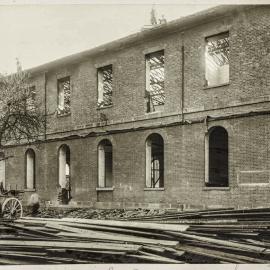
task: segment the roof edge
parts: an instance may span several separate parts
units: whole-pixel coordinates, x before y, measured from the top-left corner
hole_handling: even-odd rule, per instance
[[[28,72],[33,74],[50,71],[48,70],[61,66],[65,64],[75,64],[88,57],[96,56],[109,51],[113,51],[125,48],[129,46],[137,44],[145,40],[154,38],[159,36],[163,34],[168,35],[174,32],[179,31],[183,31],[187,29],[191,28],[197,25],[198,23],[203,21],[205,23],[215,19],[219,17],[223,17],[232,12],[244,9],[253,7],[259,5],[221,5],[198,12],[172,21],[167,23],[158,25],[152,28],[141,31],[110,42],[98,46],[84,51],[66,56],[52,61],[26,70]]]

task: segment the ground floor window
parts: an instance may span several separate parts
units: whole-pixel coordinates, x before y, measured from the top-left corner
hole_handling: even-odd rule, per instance
[[[146,187],[151,188],[157,188],[164,187],[164,145],[163,138],[158,134],[152,134],[147,138],[146,143]]]
[[[5,188],[5,157],[4,153],[0,152],[0,194]]]
[[[28,149],[25,154],[26,164],[26,175],[25,188],[28,189],[34,189],[35,187],[35,153],[33,149]]]
[[[100,142],[98,148],[98,187],[112,187],[113,185],[113,156],[112,145],[110,141],[106,139]]]
[[[219,126],[211,128],[206,136],[206,147],[205,151],[206,155],[205,165],[206,165],[205,169],[206,173],[205,178],[206,186],[224,187],[228,186],[228,135],[227,130],[222,127]]]
[[[58,168],[59,172],[58,177],[60,191],[59,196],[60,194],[60,199],[63,204],[67,204],[71,198],[71,192],[70,173],[70,149],[67,145],[63,145],[59,148],[58,155],[58,164],[59,164]]]

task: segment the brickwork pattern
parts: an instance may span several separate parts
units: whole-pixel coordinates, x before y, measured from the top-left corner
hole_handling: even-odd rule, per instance
[[[269,173],[269,116],[265,115],[210,121],[208,126],[221,125],[229,132],[229,189],[206,188],[204,184],[205,164],[205,136],[206,126],[203,122],[195,123],[195,119],[202,119],[207,116],[226,116],[237,113],[247,113],[251,111],[269,110],[270,63],[269,54],[270,43],[269,18],[270,6],[258,6],[241,13],[234,13],[214,21],[198,25],[184,31],[153,39],[112,53],[108,51],[101,55],[84,60],[76,64],[64,66],[47,72],[47,126],[48,138],[62,138],[68,135],[77,134],[84,135],[90,132],[96,132],[95,136],[80,139],[58,140],[31,146],[36,154],[37,190],[45,201],[56,201],[56,187],[58,180],[58,148],[65,143],[71,148],[71,181],[73,202],[101,207],[127,206],[141,207],[151,203],[159,206],[168,204],[180,207],[198,206],[202,207],[229,206],[269,206],[268,194],[270,189],[270,184],[243,185],[239,184],[239,179],[251,171],[248,179],[260,179]],[[214,88],[204,89],[204,55],[205,37],[229,30],[230,36],[230,84]],[[165,106],[163,113],[145,114],[145,54],[163,49],[165,53]],[[164,138],[165,186],[164,190],[154,191],[145,190],[145,141],[150,134],[156,132]],[[104,138],[110,139],[113,146],[113,161],[114,191],[96,191],[98,170],[97,157],[97,144]],[[6,183],[13,187],[24,188],[25,168],[25,152],[29,146],[17,146],[6,149],[6,154],[14,156],[6,161]],[[97,67],[113,64],[113,107],[97,110]],[[71,114],[59,118],[56,113],[57,103],[57,79],[70,75],[71,81]],[[31,79],[36,86],[40,102],[44,104],[45,98],[45,75],[41,74]],[[187,122],[183,125],[152,129],[153,125],[169,123],[182,120],[181,110],[183,104],[185,113],[184,118]],[[105,113],[108,119],[107,125],[101,124],[100,113]],[[182,101],[182,80],[184,76],[184,101]],[[110,135],[104,134],[111,129],[119,130]],[[139,127],[145,127],[140,131],[131,131]],[[184,75],[181,71],[184,56]],[[130,132],[119,132],[128,127]],[[182,46],[185,48],[183,57]],[[98,132],[105,133],[98,136]]]

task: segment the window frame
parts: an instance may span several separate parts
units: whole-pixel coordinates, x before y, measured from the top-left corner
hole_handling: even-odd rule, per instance
[[[97,68],[96,74],[97,82],[97,109],[103,109],[108,108],[113,106],[113,64],[108,64]],[[104,98],[104,81],[103,83],[104,77],[104,70],[111,68],[111,91],[109,97],[110,95],[110,103],[108,104],[104,104],[103,106]],[[102,77],[102,100],[100,103],[99,101],[101,87],[100,89],[101,82],[100,81],[100,77]]]
[[[26,99],[26,107],[27,111],[34,111],[36,108],[36,95],[37,97],[36,89],[36,85],[30,85],[28,88],[29,93],[29,97],[27,98]]]
[[[4,152],[2,151],[0,151],[0,163],[2,167],[3,165],[2,170],[3,168],[2,175],[0,176],[4,176],[3,177],[2,181],[3,179],[2,186],[3,184],[2,188],[5,189],[6,187],[6,156]]]
[[[205,170],[204,185],[204,189],[221,189],[227,190],[230,188],[229,161],[229,134],[226,128],[222,126],[218,125],[217,126],[213,126],[206,132],[205,137]],[[227,184],[225,185],[213,185],[210,181],[210,139],[211,133],[217,128],[221,128],[226,132],[227,140],[227,169],[226,167],[227,175]]]
[[[229,54],[227,55],[230,55],[231,46],[230,45],[230,31],[228,30],[224,30],[224,31],[209,35],[205,36],[204,39],[204,78],[204,83],[203,88],[206,89],[219,87],[229,85],[230,83],[230,69],[231,71],[230,64],[230,57],[228,57],[228,80],[225,82],[219,83],[209,84],[207,80],[207,62],[206,58],[207,56],[207,47],[208,43],[207,39],[208,39],[219,36],[226,35],[227,33],[229,48]]]
[[[57,79],[57,116],[61,117],[62,116],[70,115],[71,113],[71,76],[66,76]],[[63,95],[64,101],[64,108],[62,109],[59,108],[59,103],[60,99],[59,98],[60,88],[60,84],[68,80],[69,82],[69,89],[70,93],[69,102],[69,110],[67,111],[65,111],[65,91]],[[64,89],[63,90],[64,92]]]
[[[36,189],[36,155],[35,151],[31,148],[28,148],[25,152],[25,176],[24,189],[27,191],[35,191]],[[28,154],[33,154],[33,187],[29,187],[28,184],[28,173],[27,175],[28,162],[27,160]]]
[[[145,69],[145,100],[146,106],[145,111],[147,114],[155,112],[160,112],[164,111],[165,102],[166,98],[165,91],[165,66],[166,68],[165,61],[165,50],[164,48],[154,51],[148,52],[144,55]],[[154,91],[150,91],[151,84],[150,83],[150,68],[149,59],[155,55],[156,55],[160,53],[163,57],[163,62],[164,60],[163,67],[163,87],[162,92],[164,93],[158,94],[153,95],[155,96],[159,95],[162,96],[163,94],[163,100],[164,98],[163,104],[156,105],[150,104],[151,102],[151,92],[153,92]],[[156,108],[160,108],[157,111]]]
[[[113,154],[113,145],[110,139],[103,139],[98,143],[97,148],[97,177],[97,185],[96,190],[105,190],[110,191],[114,190],[114,170],[113,166],[114,164],[113,159],[114,161]],[[106,152],[105,147],[107,146],[111,147],[111,185],[108,185],[106,179]],[[101,179],[100,171],[101,169],[100,159],[101,159],[100,155],[101,147],[103,147],[103,154],[104,152],[103,158],[103,162],[102,162],[104,167],[103,170],[103,175],[104,179]],[[101,180],[104,182],[104,186],[101,185]]]
[[[156,190],[161,191],[165,190],[165,145],[163,136],[158,133],[152,133],[147,136],[147,137],[145,141],[145,172],[144,189],[145,191],[150,190]],[[152,176],[153,172],[152,163],[153,160],[152,145],[153,144],[149,145],[153,140],[154,135],[156,138],[162,142],[161,148],[162,148],[162,165],[159,171],[162,177],[161,182],[159,179],[159,185],[157,186],[153,186],[152,183]],[[149,152],[150,149],[150,154]],[[149,184],[150,181],[150,186]]]

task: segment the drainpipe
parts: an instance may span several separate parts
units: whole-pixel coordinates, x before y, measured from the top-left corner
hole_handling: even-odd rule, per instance
[[[182,32],[181,35],[182,42],[181,51],[182,59],[181,72],[182,76],[181,91],[181,109],[182,123],[184,123],[184,95],[185,81],[184,83],[185,77],[185,55],[184,38],[184,32]]]
[[[45,116],[44,131],[44,138],[46,141],[47,137],[47,71],[45,71],[44,76],[44,106]]]

